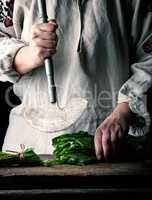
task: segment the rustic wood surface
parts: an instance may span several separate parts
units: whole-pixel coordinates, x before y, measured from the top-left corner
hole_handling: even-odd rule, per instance
[[[67,165],[55,165],[51,167],[0,167],[0,199],[3,200],[9,199],[12,200],[18,199],[27,200],[51,199],[56,200],[64,199],[69,200],[100,200],[101,198],[105,200],[109,199],[112,200],[114,197],[118,199],[140,199],[147,198],[152,195],[152,161],[149,160],[141,162],[134,162],[112,163],[102,163],[83,166]]]
[[[11,176],[20,176],[24,175],[29,176],[76,176],[93,176],[114,175],[152,175],[152,161],[146,161],[142,162],[116,163],[101,163],[83,166],[69,165],[56,165],[49,167],[1,167],[0,170],[0,177]]]

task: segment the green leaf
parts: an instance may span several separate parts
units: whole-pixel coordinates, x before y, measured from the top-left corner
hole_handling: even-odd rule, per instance
[[[53,139],[52,143],[55,149],[53,153],[54,157],[54,160],[50,161],[47,162],[47,165],[58,164],[63,164],[82,165],[97,162],[97,160],[95,154],[94,141],[94,137],[88,134],[88,132],[80,131],[76,133],[70,133],[72,134],[66,133]]]

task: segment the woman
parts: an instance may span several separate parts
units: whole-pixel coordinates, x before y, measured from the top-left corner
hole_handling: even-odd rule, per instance
[[[13,1],[3,0],[1,4],[0,44],[1,48],[0,61],[0,81],[13,81],[15,94],[21,99],[22,103],[11,111],[10,117],[10,121],[3,147],[4,152],[6,149],[18,151],[22,143],[29,147],[33,147],[37,153],[52,153],[53,149],[50,143],[52,138],[66,132],[71,133],[80,130],[84,130],[95,136],[95,143],[96,155],[98,159],[107,159],[116,153],[120,143],[126,135],[133,135],[137,137],[148,132],[150,121],[145,102],[145,94],[151,85],[152,79],[152,18],[151,5],[150,1],[140,0],[119,0],[111,2],[111,0],[75,0],[71,1],[65,0],[46,0],[48,19],[48,23],[41,23],[39,16],[37,1],[35,0],[14,1],[14,7],[13,16],[11,19],[9,4],[13,5]],[[54,64],[55,81],[57,89],[57,104],[52,104],[48,102],[47,85],[44,64],[44,59],[52,55]],[[130,77],[130,68],[133,74]]]

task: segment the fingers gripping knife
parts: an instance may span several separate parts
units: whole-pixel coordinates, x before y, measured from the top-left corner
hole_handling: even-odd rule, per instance
[[[52,103],[56,103],[56,89],[54,79],[54,74],[53,63],[52,58],[46,58],[44,62],[45,62],[45,68],[47,79],[48,85],[48,89],[49,101]],[[38,2],[38,7],[41,19],[42,18],[42,23],[47,23],[48,21],[47,13],[46,8],[46,4],[45,0],[37,0]]]

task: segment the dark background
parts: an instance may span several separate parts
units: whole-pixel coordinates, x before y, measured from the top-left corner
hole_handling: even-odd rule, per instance
[[[5,100],[5,94],[8,88],[12,86],[12,84],[8,82],[0,82],[0,149],[1,149],[5,135],[8,124],[9,118],[9,114],[11,109],[10,105],[9,107]],[[16,105],[20,103],[19,99],[15,96],[12,90],[11,89],[10,96],[11,102]]]

